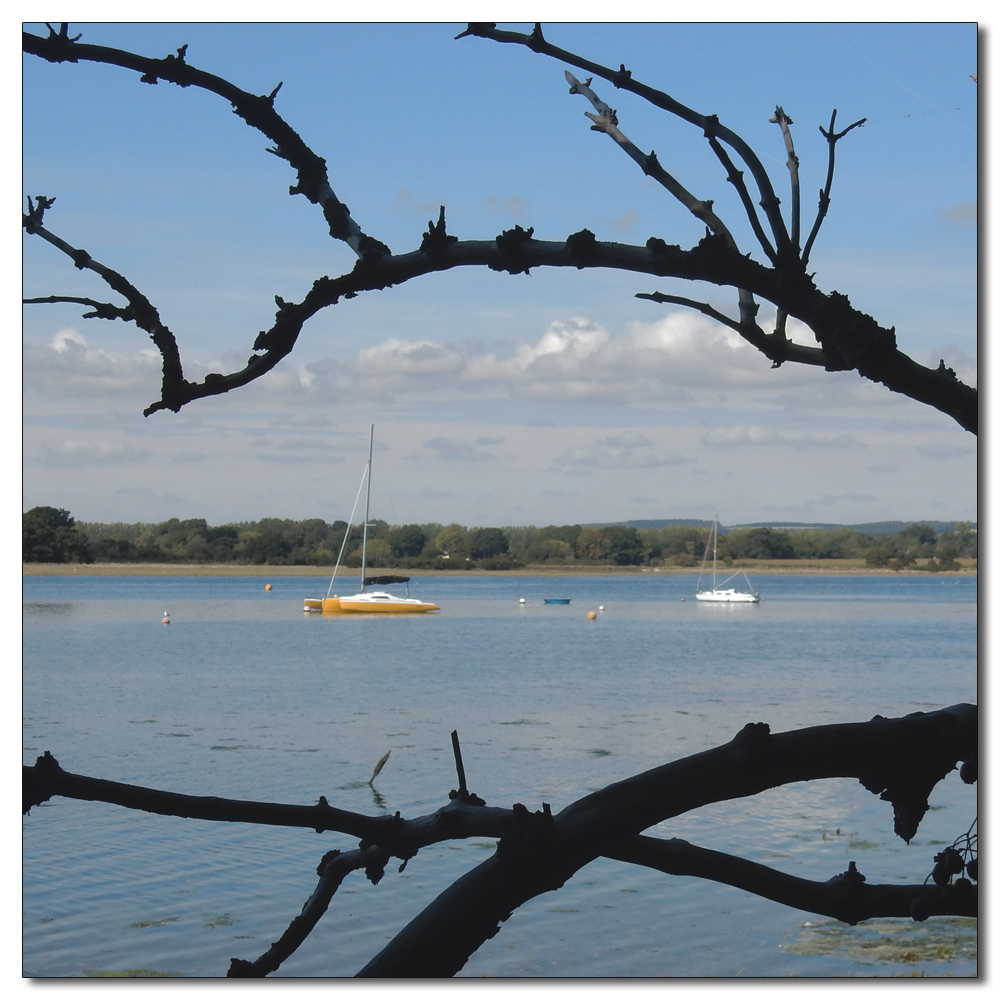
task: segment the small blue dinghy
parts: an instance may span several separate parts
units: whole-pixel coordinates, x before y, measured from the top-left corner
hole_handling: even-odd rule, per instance
[[[543,600],[545,604],[570,604],[570,598],[547,598]]]

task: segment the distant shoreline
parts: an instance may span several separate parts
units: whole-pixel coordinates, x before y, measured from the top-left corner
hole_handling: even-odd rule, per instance
[[[22,576],[124,576],[273,577],[330,577],[334,567],[217,564],[140,563],[45,564],[41,563],[22,563]],[[963,569],[955,571],[897,570],[867,567],[862,559],[832,559],[824,560],[739,560],[731,567],[719,568],[719,575],[743,571],[750,575],[949,576],[977,576],[977,560],[959,560]],[[465,576],[558,578],[563,577],[625,575],[631,576],[654,575],[665,576],[698,575],[699,567],[587,566],[562,565],[549,567],[535,565],[513,570],[410,570],[406,568],[369,569],[370,574],[386,574],[409,575],[413,578],[428,577],[461,578]],[[337,576],[360,577],[359,569],[341,568]]]

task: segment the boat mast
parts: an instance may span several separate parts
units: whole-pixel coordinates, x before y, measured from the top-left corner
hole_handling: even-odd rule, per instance
[[[717,557],[717,548],[718,520],[716,517],[713,527],[713,593],[716,589],[716,583]]]
[[[372,467],[373,445],[374,425],[371,425],[370,434],[370,441],[369,458],[367,470],[367,481],[366,504],[365,516],[363,530],[362,558],[361,567],[361,588],[360,592],[363,593],[365,588],[367,533],[369,519],[370,503],[370,494]]]

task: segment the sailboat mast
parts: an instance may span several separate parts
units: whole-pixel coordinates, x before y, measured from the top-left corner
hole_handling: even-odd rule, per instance
[[[367,483],[365,516],[363,530],[363,536],[361,570],[361,588],[360,592],[364,592],[365,584],[366,562],[367,535],[370,507],[370,496],[372,468],[374,425],[371,425],[370,434],[370,440],[369,457],[367,473]]]
[[[718,519],[716,519],[713,525],[713,591],[717,590],[716,589],[717,552]]]

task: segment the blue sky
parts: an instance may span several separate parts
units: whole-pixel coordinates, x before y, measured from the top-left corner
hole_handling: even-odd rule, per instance
[[[857,377],[786,365],[777,371],[725,329],[696,314],[634,298],[653,289],[704,298],[732,314],[733,294],[634,275],[589,271],[518,276],[457,269],[337,305],[309,323],[294,354],[265,379],[243,390],[144,419],[140,411],[157,397],[159,365],[144,334],[123,324],[83,319],[73,306],[30,306],[24,318],[24,504],[65,507],[81,520],[155,521],[173,516],[225,521],[266,517],[347,517],[365,459],[368,424],[377,425],[373,514],[396,523],[537,524],[719,515],[725,522],[976,518],[976,441],[950,419]],[[838,128],[867,117],[839,146],[833,204],[810,265],[822,290],[837,289],[896,333],[901,348],[924,365],[943,359],[967,382],[976,383],[977,245],[977,35],[973,24],[561,24],[545,30],[553,43],[632,74],[702,112],[713,112],[754,146],[788,204],[785,156],[778,127],[767,121],[780,103],[793,119],[808,226],[826,173],[826,149],[818,130],[838,108]],[[283,82],[276,107],[328,164],[333,188],[366,230],[400,253],[414,248],[441,204],[460,239],[488,239],[517,223],[553,240],[587,226],[601,239],[643,244],[650,235],[690,246],[702,227],[584,119],[585,101],[568,94],[562,64],[514,46],[455,36],[464,24],[73,24],[86,41],[162,56],[187,43],[189,62],[260,94]],[[218,98],[190,89],[139,84],[136,74],[110,67],[53,65],[28,57],[24,73],[24,192],[58,197],[47,226],[135,282],[178,336],[191,375],[242,366],[257,331],[272,324],[275,295],[300,300],[315,277],[349,270],[352,252],[327,236],[317,208],[287,194],[292,172]],[[698,131],[607,85],[594,88],[618,110],[621,129],[703,199],[710,197],[746,252],[754,249],[731,191]],[[25,294],[114,295],[40,240],[24,242]]]

